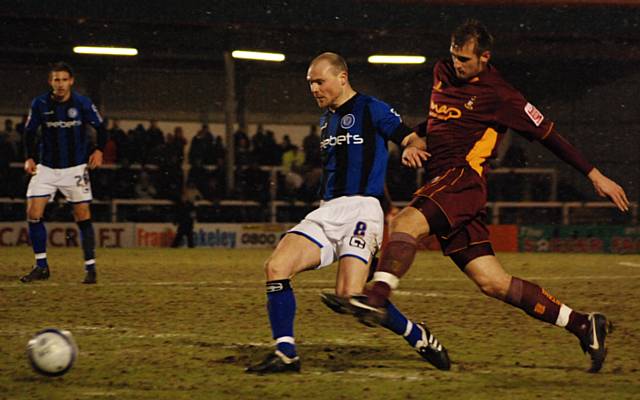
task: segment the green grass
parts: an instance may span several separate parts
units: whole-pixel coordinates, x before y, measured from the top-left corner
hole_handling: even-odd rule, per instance
[[[609,357],[601,374],[586,374],[589,362],[573,336],[561,329],[535,321],[520,311],[482,295],[449,260],[436,253],[421,253],[393,299],[408,316],[425,321],[448,348],[453,364],[451,372],[437,371],[419,358],[402,339],[385,330],[364,327],[348,316],[334,314],[321,304],[318,294],[333,287],[335,268],[301,274],[293,281],[298,302],[296,334],[303,370],[300,375],[254,376],[243,373],[244,367],[260,359],[272,348],[266,313],[262,264],[269,252],[260,250],[150,249],[100,249],[98,253],[99,285],[80,285],[83,275],[79,249],[50,249],[51,280],[24,285],[16,279],[28,270],[33,257],[29,248],[2,248],[0,259],[0,399],[428,399],[640,399],[640,299],[640,268],[618,263],[640,264],[640,256],[557,254],[501,254],[506,269],[518,276],[535,281],[574,309],[605,312],[618,328],[609,338]],[[76,366],[62,378],[41,377],[30,369],[25,354],[25,344],[37,329],[53,326],[72,331],[81,351]]]

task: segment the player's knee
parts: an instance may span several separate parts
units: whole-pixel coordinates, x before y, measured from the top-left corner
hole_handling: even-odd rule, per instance
[[[73,211],[74,218],[76,222],[87,220],[91,218],[91,214],[88,208],[86,209],[78,209]]]
[[[506,288],[502,285],[500,281],[496,280],[487,280],[482,282],[477,283],[478,286],[482,293],[489,297],[500,299],[504,299],[508,290],[508,287]]]
[[[286,264],[283,260],[278,257],[271,256],[265,261],[264,266],[265,274],[268,280],[280,279],[284,279],[289,278],[290,272]]]
[[[32,209],[28,209],[26,215],[27,213],[27,222],[38,222],[41,220],[42,216],[43,213],[38,210]]]
[[[407,208],[402,211],[391,220],[389,224],[390,232],[394,233],[399,232],[406,233],[416,238],[421,235],[428,233],[428,225],[413,212],[415,210]]]

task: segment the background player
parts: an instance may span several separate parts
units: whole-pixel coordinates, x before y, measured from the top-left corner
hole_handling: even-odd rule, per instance
[[[73,204],[73,215],[80,231],[86,273],[83,283],[96,284],[95,250],[95,239],[89,205],[92,199],[92,194],[88,169],[99,167],[102,163],[102,151],[107,139],[107,135],[103,120],[95,106],[90,99],[71,90],[74,83],[73,71],[69,65],[61,62],[53,65],[49,72],[48,84],[52,87],[50,91],[33,99],[25,130],[25,160],[24,168],[27,173],[33,175],[29,183],[27,193],[27,219],[29,227],[29,235],[35,255],[36,263],[31,272],[21,278],[22,283],[48,279],[50,274],[47,259],[46,248],[47,234],[42,218],[47,202],[52,201],[57,190],[61,191],[69,203]],[[87,123],[97,131],[97,147],[90,151],[92,144],[87,131]],[[38,128],[41,134],[37,138]]]
[[[340,299],[362,291],[368,275],[368,265],[382,240],[383,214],[379,200],[382,196],[388,160],[387,141],[391,140],[404,146],[424,146],[424,142],[403,123],[399,115],[386,104],[374,98],[354,91],[349,82],[348,68],[343,58],[335,53],[322,53],[311,62],[307,74],[307,80],[312,94],[321,108],[328,108],[320,120],[323,173],[321,188],[322,203],[320,207],[309,214],[286,234],[265,264],[267,301],[267,306],[273,337],[276,341],[276,351],[268,355],[265,360],[246,369],[251,373],[297,372],[300,368],[300,361],[296,351],[293,329],[296,306],[291,280],[297,273],[327,266],[339,259],[335,291],[338,296],[324,295],[323,300],[335,310],[340,311]],[[440,369],[449,369],[450,365],[446,350],[424,326],[408,320],[390,303],[387,308],[388,317],[383,326],[402,336],[428,361]],[[414,162],[426,158],[426,153],[417,147],[406,155]]]
[[[629,203],[621,187],[603,175],[555,130],[554,123],[547,119],[515,89],[507,83],[489,62],[493,39],[484,26],[472,20],[458,27],[452,35],[450,60],[438,62],[434,68],[434,81],[427,124],[426,137],[430,157],[426,164],[426,184],[416,192],[410,206],[402,210],[392,222],[389,243],[383,250],[373,284],[365,290],[366,296],[352,296],[353,312],[370,322],[379,320],[386,312],[384,304],[412,263],[416,252],[416,238],[429,232],[437,235],[443,251],[484,293],[521,309],[534,318],[566,328],[579,338],[582,349],[590,354],[592,362],[590,373],[599,371],[606,356],[605,338],[610,326],[605,315],[598,313],[585,314],[574,311],[536,284],[510,275],[503,268],[494,254],[485,223],[486,189],[484,170],[486,160],[492,156],[502,135],[510,128],[540,142],[560,158],[576,168],[591,180],[597,193],[612,200],[621,211],[627,211]]]

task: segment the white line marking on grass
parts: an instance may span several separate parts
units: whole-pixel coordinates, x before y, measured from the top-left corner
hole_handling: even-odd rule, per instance
[[[249,286],[232,286],[220,287],[221,281],[167,281],[145,282],[106,282],[102,281],[97,284],[103,287],[121,286],[125,287],[132,286],[141,287],[139,286],[178,287],[209,287],[216,290],[246,290],[255,291],[256,288]],[[583,280],[619,280],[640,279],[640,275],[604,275],[558,276],[520,276],[523,278],[534,280],[574,281]],[[0,288],[17,288],[19,287],[35,291],[39,289],[54,287],[76,287],[85,286],[78,282],[60,282],[56,283],[50,282],[45,283],[41,282],[26,285],[21,282],[0,284]],[[431,279],[407,279],[406,282],[412,282],[423,281],[427,284],[431,283],[461,281],[466,281],[466,278],[459,279],[443,278],[435,278]],[[239,280],[237,281],[225,281],[224,284],[249,284],[263,285],[265,281],[247,281]],[[301,280],[300,283],[305,284],[311,283],[334,284],[333,280],[319,280],[315,281]],[[640,263],[620,262],[617,264],[632,267],[640,267]],[[303,288],[305,289],[296,288],[296,291],[303,290],[316,290]]]
[[[628,262],[620,262],[617,264],[624,266],[639,268],[640,268],[640,263]]]

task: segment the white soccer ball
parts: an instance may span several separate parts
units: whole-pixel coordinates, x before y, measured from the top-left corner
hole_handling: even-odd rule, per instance
[[[33,338],[28,342],[27,349],[27,354],[30,362],[34,370],[39,373],[48,376],[59,376],[68,372],[73,365],[78,355],[78,348],[70,332],[65,330],[60,330],[53,328],[48,328],[37,332]]]

